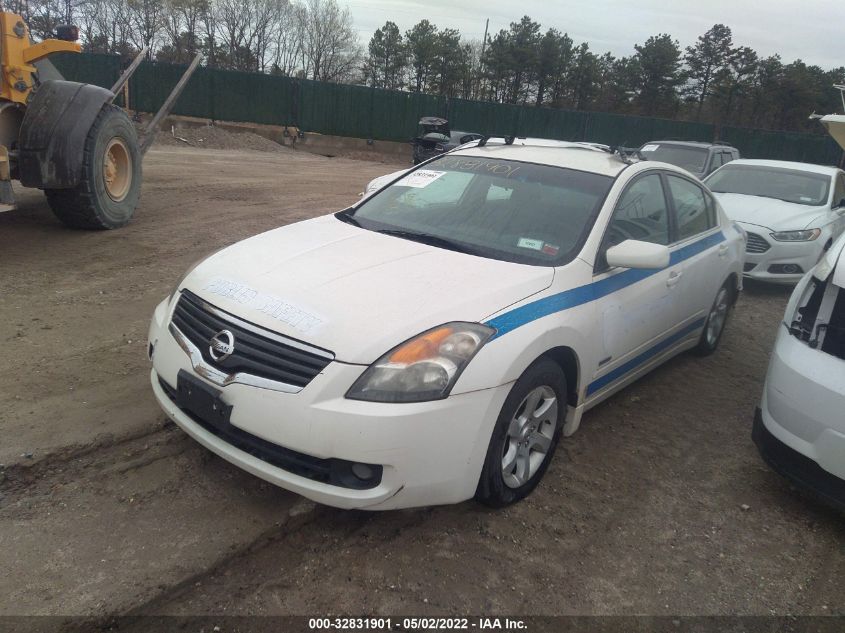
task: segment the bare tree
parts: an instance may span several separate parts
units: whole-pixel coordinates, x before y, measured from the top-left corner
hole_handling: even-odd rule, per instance
[[[132,27],[129,38],[137,49],[147,48],[147,58],[152,59],[154,51],[163,28],[164,17],[165,13],[163,0],[127,0],[127,5],[129,20]]]
[[[207,4],[209,0],[165,0],[162,23],[162,27],[167,43],[158,50],[156,57],[161,60],[179,63],[188,63],[200,48],[201,43],[200,38],[199,26]]]
[[[280,14],[277,27],[275,31],[272,52],[272,59],[271,72],[288,76],[294,75],[297,70],[302,53],[303,39],[303,34],[300,28],[300,18],[298,14],[302,10],[301,6],[286,3]]]
[[[360,62],[362,54],[349,10],[340,8],[335,0],[308,0],[303,9],[299,14],[300,28],[303,34],[302,63],[305,76],[322,81],[338,81],[350,78]]]
[[[132,52],[133,47],[130,41],[130,35],[132,28],[129,9],[125,0],[89,0],[81,6],[80,17],[82,39],[85,50],[89,52],[114,53],[127,54]]]

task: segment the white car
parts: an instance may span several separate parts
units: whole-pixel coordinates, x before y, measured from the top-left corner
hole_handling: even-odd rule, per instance
[[[209,449],[255,475],[321,503],[346,508],[386,509],[459,502],[473,497],[498,507],[527,496],[545,472],[560,436],[574,433],[585,411],[672,356],[690,348],[711,353],[718,344],[730,308],[740,289],[745,244],[741,230],[728,220],[708,190],[681,169],[660,163],[632,163],[608,152],[581,147],[539,147],[515,144],[472,147],[442,155],[346,210],[269,231],[230,246],[196,265],[156,309],[149,332],[152,388],[161,407],[186,432]]]
[[[845,258],[841,255],[845,247],[845,235],[828,250],[822,261],[799,282],[791,297],[778,333],[768,371],[761,404],[756,411],[753,428],[753,437],[763,457],[774,469],[801,486],[807,487],[832,504],[845,510],[845,379]]]
[[[835,168],[795,162],[739,159],[726,164],[707,178],[705,182],[721,203],[728,217],[738,222],[748,234],[746,263],[744,272],[747,277],[765,281],[794,284],[819,261],[822,255],[845,229],[845,172]]]

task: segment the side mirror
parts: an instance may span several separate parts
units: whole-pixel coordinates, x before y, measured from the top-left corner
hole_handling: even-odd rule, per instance
[[[662,269],[668,267],[670,263],[670,252],[668,246],[641,241],[628,239],[617,245],[609,248],[606,252],[606,259],[609,266],[639,269]]]
[[[836,209],[840,209],[845,208],[845,198],[842,198],[841,200],[834,204],[833,208]]]

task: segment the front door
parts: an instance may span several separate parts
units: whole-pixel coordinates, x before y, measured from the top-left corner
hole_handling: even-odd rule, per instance
[[[673,265],[661,270],[640,270],[608,267],[604,255],[608,248],[629,239],[669,245],[671,237],[670,209],[659,172],[648,172],[634,179],[620,196],[613,215],[607,227],[596,265],[594,283],[600,296],[597,301],[598,317],[601,321],[602,349],[588,392],[588,396],[610,386],[648,360],[648,354],[680,320],[677,287],[681,279],[682,264]]]

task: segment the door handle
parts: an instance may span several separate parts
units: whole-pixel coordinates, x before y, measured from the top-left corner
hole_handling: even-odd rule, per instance
[[[725,257],[728,253],[729,249],[729,245],[727,244],[722,244],[719,246],[718,253],[719,257]]]
[[[668,287],[672,287],[676,285],[682,276],[683,272],[672,271],[667,279],[666,284]]]

